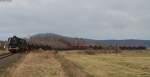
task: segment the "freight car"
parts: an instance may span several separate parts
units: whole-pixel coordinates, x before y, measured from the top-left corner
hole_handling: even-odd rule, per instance
[[[7,43],[8,47],[7,45],[8,52],[9,51],[12,53],[24,52],[28,50],[28,45],[26,40],[21,38],[19,38],[15,36],[8,38],[8,43],[7,41],[8,45]]]

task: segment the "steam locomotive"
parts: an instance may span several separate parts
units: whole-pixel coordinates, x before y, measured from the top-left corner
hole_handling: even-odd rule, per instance
[[[19,38],[15,36],[8,38],[7,48],[9,52],[10,51],[12,53],[24,52],[28,50],[28,45],[26,40],[24,39]]]

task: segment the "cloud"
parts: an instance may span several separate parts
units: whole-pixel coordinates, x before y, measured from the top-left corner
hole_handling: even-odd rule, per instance
[[[130,38],[135,39],[133,38],[142,39],[150,39],[149,31],[150,25],[149,27],[150,21],[149,23],[150,17],[150,4],[149,6],[150,1],[148,0],[35,0],[11,0],[13,1],[8,3],[6,2],[1,2],[0,5],[0,25],[1,39],[6,39],[8,36],[16,34],[20,36],[25,36],[37,33],[43,33],[47,32],[56,33],[69,36],[78,37],[82,37],[98,39],[123,39]]]

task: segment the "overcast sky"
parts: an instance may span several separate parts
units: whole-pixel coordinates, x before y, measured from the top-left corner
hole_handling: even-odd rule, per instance
[[[96,39],[150,39],[150,0],[12,0],[12,2],[10,2],[0,1],[0,39],[7,39],[9,36],[16,35],[23,37],[27,36],[28,37],[34,34],[41,33],[55,33],[67,36],[78,37],[82,37]]]

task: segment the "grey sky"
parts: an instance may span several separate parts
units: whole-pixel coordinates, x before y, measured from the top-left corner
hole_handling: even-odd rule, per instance
[[[32,34],[41,33],[47,33],[47,32],[60,34],[68,36],[79,37],[91,38],[96,39],[150,39],[149,28],[150,30],[150,0],[12,0],[12,2],[0,2],[0,39],[5,39],[10,36],[15,35],[22,36],[20,37],[27,36],[31,36]]]

